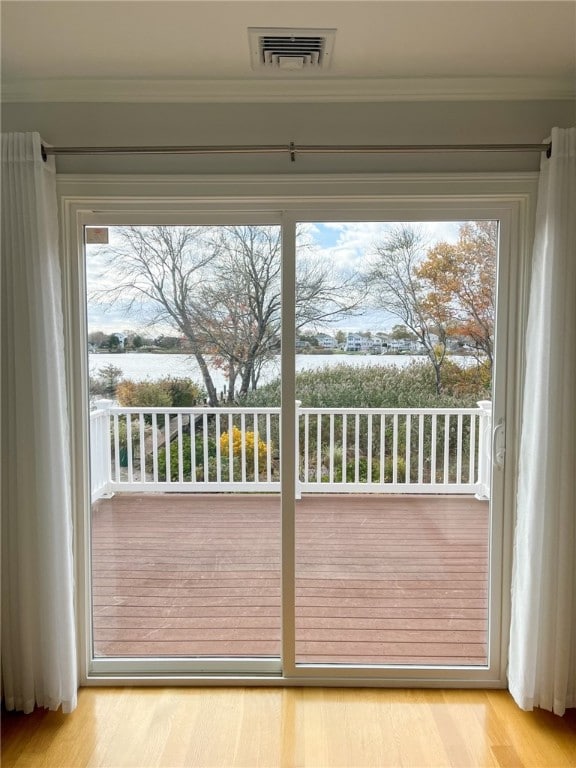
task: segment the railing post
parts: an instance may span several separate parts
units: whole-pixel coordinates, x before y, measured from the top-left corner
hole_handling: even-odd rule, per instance
[[[300,479],[300,413],[301,401],[297,400],[295,402],[295,499],[301,499],[302,495]]]
[[[100,417],[91,424],[90,435],[90,477],[92,502],[102,497],[111,495],[111,449],[109,412],[115,401],[107,399],[100,399],[93,402],[95,412]]]
[[[476,498],[482,500],[489,500],[491,488],[492,450],[492,405],[491,401],[479,401],[477,404],[480,410],[479,417],[478,456],[478,474]]]

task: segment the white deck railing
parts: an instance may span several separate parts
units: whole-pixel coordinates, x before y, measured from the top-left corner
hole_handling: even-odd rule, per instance
[[[442,409],[349,409],[296,407],[298,430],[298,468],[297,493],[468,493],[489,498],[491,459],[491,403],[482,401],[477,408]],[[110,401],[99,401],[90,417],[91,475],[92,500],[117,491],[156,492],[270,492],[280,489],[280,408],[135,408],[113,407]]]

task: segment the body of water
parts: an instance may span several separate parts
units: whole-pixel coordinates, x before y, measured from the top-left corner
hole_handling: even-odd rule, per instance
[[[131,379],[135,381],[154,380],[168,376],[190,378],[203,387],[203,381],[197,363],[191,355],[173,354],[128,353],[119,354],[107,354],[93,353],[89,354],[89,370],[91,376],[97,376],[99,369],[111,364],[121,369],[123,378]],[[354,355],[338,354],[336,355],[296,355],[296,370],[300,371],[334,366],[342,363],[359,367],[370,366],[395,366],[404,367],[415,361],[425,361],[425,356],[403,355]],[[260,379],[260,386],[280,376],[280,357],[278,356],[265,366]],[[213,367],[211,371],[215,386],[219,392],[226,382],[225,375],[218,369]],[[469,364],[474,358],[456,357],[461,365]]]

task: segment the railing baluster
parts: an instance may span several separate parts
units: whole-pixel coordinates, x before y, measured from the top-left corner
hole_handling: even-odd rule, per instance
[[[267,447],[266,460],[266,476],[267,482],[271,482],[272,473],[271,470],[271,455],[272,451],[271,449],[272,445],[271,436],[271,414],[266,412],[266,437],[267,435],[266,443]]]
[[[257,413],[254,411],[253,418],[254,449],[254,481],[259,483],[259,439],[258,430]]]
[[[245,415],[243,412],[241,415],[241,479],[242,483],[246,483],[246,432]]]
[[[334,436],[335,429],[334,418],[334,414],[330,413],[330,423],[329,427],[330,433],[330,440],[328,448],[329,454],[329,482],[332,483],[334,482],[334,453],[333,449],[334,445]]]
[[[105,463],[106,477],[109,483],[112,479],[112,458],[111,435],[111,429],[110,431],[111,423],[109,412],[107,417],[103,423],[102,428],[103,429],[102,436],[104,443],[106,455]]]
[[[348,414],[344,413],[342,419],[342,482],[345,483],[347,482],[347,415]]]
[[[367,483],[370,484],[372,483],[372,457],[373,447],[372,443],[373,439],[373,416],[371,412],[367,418]]]
[[[423,484],[424,468],[424,421],[425,417],[424,414],[419,414],[418,437],[418,484]]]
[[[139,414],[139,429],[140,451],[140,482],[146,482],[146,460],[145,437],[145,424],[144,415],[141,411]]]
[[[110,417],[109,413],[106,413],[106,418],[100,422],[100,438],[103,448],[103,455],[104,459],[103,464],[104,477],[106,487],[107,487],[112,478],[112,453],[111,446],[110,423]]]
[[[190,420],[190,434],[191,438],[190,445],[190,453],[191,475],[191,482],[196,484],[197,478],[196,447],[196,414],[192,413]]]
[[[221,416],[219,412],[217,412],[215,422],[215,432],[216,454],[216,480],[219,485],[222,481],[222,477],[221,474],[222,470],[221,463],[221,446],[220,442],[221,432]]]
[[[228,420],[228,447],[229,469],[229,481],[233,483],[234,475],[234,469],[233,440],[233,417],[231,413],[229,413]]]
[[[411,469],[411,414],[407,414],[405,418],[405,444],[406,442],[405,451],[405,483],[410,483]]]
[[[297,500],[301,499],[301,476],[302,464],[301,457],[302,443],[300,435],[301,407],[301,400],[295,400],[294,425],[295,434],[294,449],[294,464],[295,470],[294,474],[295,486],[295,499]]]
[[[380,417],[380,482],[384,485],[386,481],[385,474],[386,467],[385,456],[385,451],[386,441],[385,437],[386,423],[386,417],[383,412]]]
[[[307,412],[304,416],[304,482],[308,482],[309,476],[309,415]]]
[[[457,421],[457,450],[456,473],[456,483],[460,484],[462,475],[462,445],[463,419],[462,414],[458,414]]]
[[[164,436],[165,454],[166,476],[166,481],[169,485],[172,481],[171,460],[171,438],[170,417],[170,413],[164,413]]]
[[[322,446],[321,442],[322,434],[322,415],[318,412],[317,417],[317,456],[316,479],[317,483],[321,483],[322,479],[321,473],[322,465]]]
[[[393,416],[393,437],[392,458],[393,462],[392,479],[393,484],[396,484],[398,481],[398,415],[396,412]]]
[[[473,484],[475,482],[476,450],[476,415],[472,414],[470,417],[469,451],[469,471],[468,480],[469,484]]]
[[[209,467],[208,422],[208,415],[205,411],[202,415],[202,428],[203,450],[203,475],[205,483],[209,482]]]
[[[448,485],[449,479],[449,453],[450,431],[450,415],[446,413],[445,418],[444,441],[444,468],[443,483]]]
[[[360,415],[356,413],[355,418],[355,457],[354,478],[354,482],[359,484],[360,478]]]
[[[182,413],[177,413],[177,446],[178,478],[179,482],[183,483],[184,479],[183,464],[183,420]]]
[[[132,430],[132,423],[131,414],[126,414],[127,453],[128,483],[134,483],[133,462]]]
[[[437,481],[437,414],[432,414],[431,435],[431,467],[430,484],[435,485]]]
[[[157,414],[153,412],[152,417],[152,439],[153,461],[153,482],[158,484],[158,451],[157,418]]]
[[[121,482],[120,455],[119,426],[119,418],[116,412],[113,417],[114,450],[114,454],[115,482]]]

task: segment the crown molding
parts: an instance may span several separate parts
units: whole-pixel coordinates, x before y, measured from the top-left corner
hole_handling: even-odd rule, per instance
[[[70,184],[76,187],[85,184],[92,186],[99,184],[106,184],[111,186],[128,184],[144,187],[152,183],[156,184],[178,186],[197,184],[208,185],[214,188],[225,187],[230,185],[269,186],[273,184],[292,185],[296,186],[301,194],[302,177],[285,173],[263,174],[91,174],[57,173],[56,177],[59,184]],[[381,173],[324,173],[306,174],[306,182],[339,185],[358,183],[369,185],[377,185],[390,182],[395,183],[404,182],[413,184],[447,182],[453,183],[462,182],[534,183],[538,181],[540,173],[535,171],[474,172],[450,172],[412,173],[401,172]]]
[[[576,100],[576,82],[570,78],[528,78],[524,77],[480,78],[356,79],[308,78],[303,79],[205,80],[142,80],[82,79],[4,80],[2,91],[3,103],[26,102],[107,102],[138,103],[292,103],[296,102],[333,103],[408,101]]]

